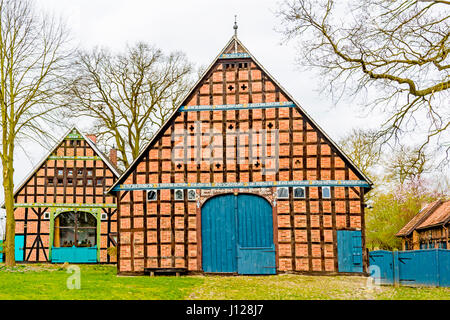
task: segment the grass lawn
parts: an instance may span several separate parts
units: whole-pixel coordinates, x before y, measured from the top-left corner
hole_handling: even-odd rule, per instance
[[[6,268],[4,264],[0,264],[0,299],[142,299],[162,299],[166,300],[179,299],[328,299],[450,299],[450,288],[419,288],[382,286],[371,290],[366,285],[367,279],[363,277],[282,275],[253,277],[244,276],[228,277],[213,276],[151,277],[138,276],[134,277],[117,276],[115,266],[97,265],[80,265],[81,271],[81,290],[71,290],[66,287],[67,278],[71,276],[62,265],[38,264],[19,265],[11,269]]]

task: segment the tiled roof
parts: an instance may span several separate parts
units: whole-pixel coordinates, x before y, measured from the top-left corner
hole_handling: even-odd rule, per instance
[[[437,225],[444,224],[450,220],[450,200],[446,201],[436,200],[426,206],[403,227],[396,235],[400,237],[404,236],[408,236],[413,230],[418,229],[422,229]]]
[[[435,208],[431,214],[418,226],[417,225],[416,229],[422,229],[438,225],[444,224],[450,220],[450,200],[447,201],[443,202],[439,205],[439,206]]]

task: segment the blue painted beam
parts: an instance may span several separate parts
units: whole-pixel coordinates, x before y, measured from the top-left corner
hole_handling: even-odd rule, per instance
[[[244,58],[250,58],[250,55],[247,53],[228,53],[226,54],[221,54],[219,57],[219,59],[227,59]]]
[[[276,181],[254,182],[219,183],[166,183],[144,184],[124,184],[116,186],[112,191],[122,191],[143,190],[166,189],[211,189],[234,188],[254,188],[277,187],[294,187],[298,186],[309,187],[320,187],[324,186],[337,187],[369,187],[369,185],[366,181],[360,180],[303,180],[299,181]]]
[[[274,108],[291,107],[295,107],[294,103],[290,101],[285,102],[281,102],[261,103],[236,104],[216,105],[203,105],[185,106],[181,106],[179,110],[180,112],[201,111],[211,111],[234,110],[242,110],[259,109]]]

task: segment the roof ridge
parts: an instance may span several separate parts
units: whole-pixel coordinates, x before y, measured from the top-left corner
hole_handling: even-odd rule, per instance
[[[441,201],[442,200],[438,199],[428,204],[424,207],[401,228],[395,235],[398,236],[406,236],[410,234],[413,231],[431,215],[436,209],[440,204]],[[421,214],[423,210],[427,210],[421,218],[416,222],[411,226],[410,226],[408,231],[401,232],[403,228],[407,227],[410,222],[412,221]]]

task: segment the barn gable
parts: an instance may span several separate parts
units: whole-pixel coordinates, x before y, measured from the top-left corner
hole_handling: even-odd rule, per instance
[[[332,155],[335,164],[331,165],[328,160],[311,158],[301,165],[307,171],[290,178],[284,177],[280,180],[359,180],[358,186],[363,186],[369,191],[372,184],[368,177],[364,175],[332,140],[312,119],[305,111],[258,62],[234,35],[224,48],[194,86],[183,102],[175,111],[140,154],[109,191],[118,190],[120,184],[132,184],[131,174],[149,153],[155,153],[159,141],[167,141],[168,137],[176,140],[173,146],[178,149],[183,143],[176,137],[184,130],[191,134],[201,130],[205,141],[206,131],[214,131],[217,136],[221,131],[227,135],[233,131],[249,130],[249,132],[279,130],[278,142],[289,144],[290,139],[296,143],[320,143],[320,152],[312,146],[307,147],[308,156],[315,156],[320,153],[326,156]],[[290,156],[296,164],[306,159],[301,159],[301,152],[297,146],[291,154],[284,148],[273,152],[284,152],[286,156]],[[331,171],[320,171],[321,161],[330,168],[334,165],[337,174],[331,177]],[[280,176],[273,176],[266,179],[257,177],[256,180],[278,181]],[[287,170],[286,160],[281,160],[280,171]],[[205,161],[204,156],[193,156],[195,162]],[[197,122],[202,128],[192,129],[191,122]],[[223,152],[222,159],[225,159],[226,148],[222,142]],[[163,183],[165,182],[151,179],[150,183]],[[264,139],[256,133],[255,139]],[[254,181],[251,177],[242,181]],[[212,119],[212,125],[205,124]],[[188,143],[189,147],[197,142]],[[293,129],[299,131],[290,134]],[[247,163],[251,168],[255,164]],[[168,143],[163,148],[172,145]],[[251,154],[250,159],[256,159]],[[245,120],[241,124],[239,120]]]
[[[287,92],[279,85],[245,48],[237,38],[233,37],[194,86],[184,100],[132,164],[108,192],[117,194],[119,213],[119,230],[118,273],[123,274],[143,273],[146,268],[160,269],[181,268],[195,272],[232,272],[240,274],[255,274],[281,272],[364,272],[367,266],[364,229],[364,195],[372,184],[351,162]],[[245,251],[244,247],[253,247],[252,251]],[[227,248],[236,248],[230,253]],[[221,256],[228,261],[219,261]]]

